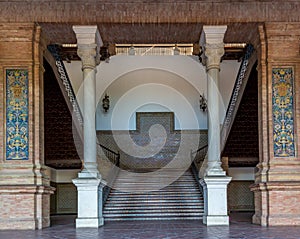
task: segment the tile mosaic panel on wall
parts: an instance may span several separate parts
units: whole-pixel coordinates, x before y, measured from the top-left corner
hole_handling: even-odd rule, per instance
[[[293,87],[293,68],[289,67],[285,68],[272,68],[272,89],[273,87],[272,96],[273,124],[274,148],[274,157],[291,157],[295,156],[294,133],[294,110]]]
[[[6,160],[28,160],[28,106],[28,69],[6,69]]]
[[[128,169],[134,171],[145,172],[164,167],[174,159],[178,152],[180,146],[182,142],[181,141],[182,134],[189,135],[192,140],[194,135],[199,135],[199,148],[207,144],[207,131],[198,129],[192,130],[174,130],[174,118],[175,116],[173,112],[136,112],[136,130],[131,130],[129,131],[133,144],[140,146],[147,146],[150,142],[149,131],[151,127],[157,124],[164,127],[166,134],[166,139],[162,136],[156,135],[152,146],[159,148],[163,141],[163,146],[159,152],[151,156],[140,157],[129,154],[125,152],[120,148],[115,140],[114,136],[118,135],[118,136],[122,137],[126,136],[128,132],[126,130],[122,131],[97,131],[98,142],[116,152],[120,152],[120,165],[122,169]],[[186,154],[188,158],[183,158],[182,162],[187,159],[190,160],[191,149],[189,144],[186,144],[182,151]],[[129,142],[128,148],[132,147],[132,141]]]

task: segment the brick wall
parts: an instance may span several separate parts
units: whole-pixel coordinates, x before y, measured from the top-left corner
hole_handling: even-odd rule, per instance
[[[0,177],[0,229],[34,229],[46,227],[50,225],[49,209],[49,198],[54,189],[49,186],[49,180],[44,173],[43,132],[43,68],[42,55],[45,48],[45,40],[40,27],[33,23],[1,23],[0,32],[0,83],[1,87],[0,91],[0,95],[3,100],[0,103],[0,135],[2,139],[0,145],[0,155],[5,156],[5,130],[6,125],[5,118],[5,69],[26,69],[28,72],[28,116],[29,134],[28,139],[29,145],[28,156],[28,160],[20,160],[16,159],[8,160],[4,157],[0,157],[0,166],[1,170]]]
[[[267,23],[262,27],[259,28],[260,38],[260,45],[258,45],[259,60],[258,67],[259,75],[258,80],[259,84],[259,110],[258,114],[260,159],[257,167],[259,171],[256,173],[255,183],[251,188],[255,195],[255,214],[252,222],[266,226],[277,225],[300,225],[300,214],[299,205],[300,189],[299,185],[300,179],[299,173],[300,167],[299,155],[297,151],[295,157],[274,157],[274,142],[272,96],[273,96],[272,81],[272,69],[277,68],[292,67],[294,72],[294,99],[295,103],[294,112],[294,131],[296,138],[299,133],[299,124],[300,114],[299,101],[300,65],[299,46],[300,27],[299,23],[292,23],[283,22],[279,23]],[[299,149],[300,140],[295,140],[296,149]]]

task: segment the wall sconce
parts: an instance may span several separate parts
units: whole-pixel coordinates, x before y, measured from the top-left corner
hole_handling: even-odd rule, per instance
[[[200,105],[200,109],[204,112],[206,111],[207,107],[207,99],[204,97],[204,93],[202,96],[200,93],[200,100],[199,101]]]
[[[102,100],[102,106],[105,112],[107,112],[110,106],[110,104],[109,97],[106,93],[104,97]]]

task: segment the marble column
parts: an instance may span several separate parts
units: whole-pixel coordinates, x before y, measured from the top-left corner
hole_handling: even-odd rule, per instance
[[[84,150],[83,155],[84,161],[83,170],[78,174],[78,178],[72,181],[76,185],[78,193],[78,216],[76,220],[76,228],[89,227],[98,227],[104,224],[102,213],[102,191],[103,183],[97,165],[96,135],[95,120],[96,98],[96,67],[99,62],[99,49],[102,44],[102,41],[97,26],[73,26],[73,29],[76,35],[78,50],[77,52],[82,61],[83,81],[83,110]]]
[[[205,207],[205,212],[203,220],[203,223],[209,225],[228,225],[229,223],[227,212],[227,186],[231,179],[232,178],[226,176],[226,172],[222,169],[221,164],[220,139],[220,101],[219,82],[220,60],[224,53],[224,45],[223,40],[227,27],[228,26],[204,26],[200,41],[203,51],[203,63],[205,64],[207,72],[207,94],[208,116],[208,149],[207,156],[200,170],[200,182],[203,187],[205,202],[204,209]]]

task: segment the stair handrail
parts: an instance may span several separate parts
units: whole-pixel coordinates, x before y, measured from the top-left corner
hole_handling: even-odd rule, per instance
[[[58,45],[56,44],[52,44],[47,47],[49,51],[52,55],[54,57],[56,66],[61,80],[64,86],[66,91],[69,98],[69,100],[73,108],[73,111],[78,121],[81,126],[83,125],[83,117],[75,94],[70,80],[66,70],[62,59],[58,51]]]
[[[120,165],[120,155],[119,151],[117,152],[116,152],[109,148],[99,143],[98,144],[101,148],[107,158],[115,165],[119,167]]]
[[[195,151],[191,151],[191,160],[194,165],[195,165],[198,170],[200,170],[202,164],[206,156],[208,148],[208,144],[207,144],[205,145],[204,145],[200,147],[196,150]]]
[[[249,75],[252,68],[255,63],[256,59],[255,52],[253,45],[249,44],[246,47],[246,51],[239,69],[230,100],[228,106],[222,127],[221,132],[221,152],[224,150],[225,144],[229,135],[234,119],[236,115],[237,109],[241,100],[244,90],[246,86]]]

